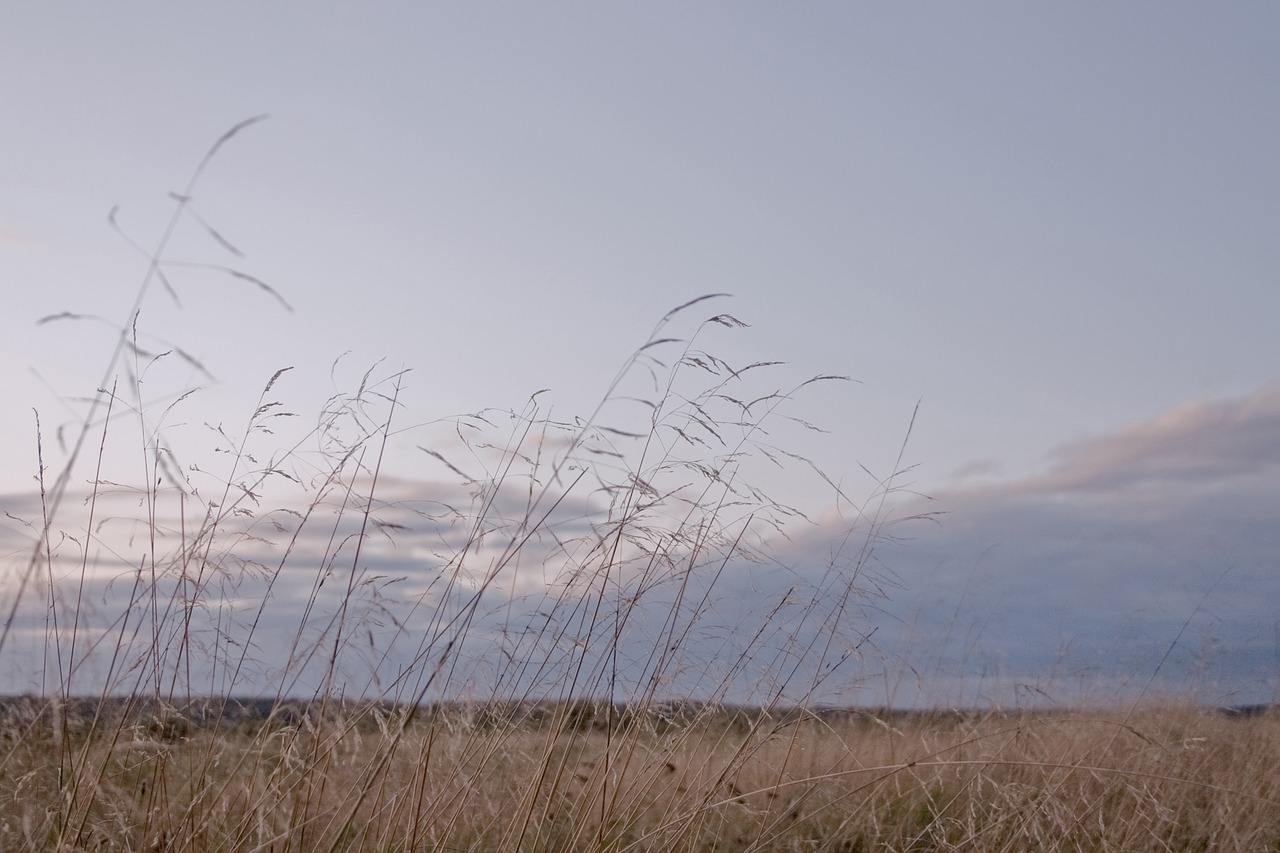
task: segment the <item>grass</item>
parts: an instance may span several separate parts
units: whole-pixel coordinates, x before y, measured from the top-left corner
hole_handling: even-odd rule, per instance
[[[700,342],[745,325],[702,296],[668,313],[630,358],[589,417],[553,419],[534,396],[521,411],[488,410],[421,425],[399,425],[407,372],[369,370],[352,391],[331,397],[309,428],[276,398],[287,371],[275,371],[241,428],[211,427],[214,465],[169,429],[193,389],[152,390],[169,361],[205,368],[179,348],[151,351],[143,319],[153,288],[175,293],[183,270],[212,268],[287,305],[271,286],[234,266],[169,258],[170,239],[183,227],[205,231],[218,252],[239,253],[195,211],[196,189],[208,164],[251,120],[224,134],[198,166],[157,246],[98,384],[64,435],[56,477],[42,443],[28,559],[11,574],[0,654],[42,666],[42,691],[4,703],[0,747],[0,850],[349,851],[1077,850],[1277,849],[1276,716],[1233,719],[1193,708],[1132,707],[1117,713],[917,714],[831,710],[855,700],[874,629],[864,603],[880,593],[879,552],[894,538],[889,499],[904,487],[901,463],[858,501],[779,438],[818,429],[790,412],[800,396],[843,377],[819,376],[778,390],[774,362],[729,365]],[[773,543],[820,528],[755,485],[769,467],[805,472],[847,521],[814,571],[779,562]],[[455,479],[429,487],[390,478],[383,463],[410,443]],[[788,582],[753,586],[755,572]]]
[[[76,720],[77,776],[59,781],[47,760],[59,737],[50,715],[38,719],[36,702],[11,703],[5,727],[4,821],[0,833],[3,849],[347,850],[1117,850],[1267,850],[1280,840],[1279,784],[1273,771],[1280,756],[1280,720],[1274,712],[1239,718],[1203,708],[1147,708],[1126,721],[1104,712],[952,713],[732,709],[710,705],[586,712],[582,704],[406,708],[365,703],[285,711],[266,702],[233,711],[202,705],[169,717],[120,699],[104,718]]]

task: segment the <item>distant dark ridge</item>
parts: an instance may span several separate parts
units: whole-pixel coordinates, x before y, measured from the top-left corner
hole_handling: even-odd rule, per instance
[[[436,720],[469,728],[484,728],[517,725],[548,725],[557,720],[567,729],[603,731],[636,722],[639,715],[647,726],[659,729],[699,722],[749,728],[766,721],[783,726],[805,719],[887,725],[958,723],[998,714],[1009,717],[1039,716],[1078,712],[1069,708],[1013,710],[804,707],[766,708],[692,701],[671,701],[639,706],[593,700],[517,702],[441,702],[415,707],[390,701],[277,699],[257,697],[200,697],[172,702],[158,701],[152,696],[75,697],[65,702],[64,724],[78,731],[94,723],[138,726],[161,738],[179,737],[191,730],[271,723],[286,726],[325,721],[367,726],[406,714],[421,722]],[[0,730],[7,736],[24,727],[53,724],[57,716],[57,699],[28,695],[0,696]],[[1207,708],[1229,718],[1256,718],[1280,707],[1270,703]]]
[[[877,708],[766,708],[693,701],[669,701],[640,706],[592,700],[509,702],[439,702],[416,707],[385,701],[275,699],[256,697],[202,697],[172,702],[158,701],[152,697],[122,696],[118,697],[80,697],[67,700],[64,710],[65,724],[76,731],[92,725],[97,716],[100,725],[122,724],[147,729],[153,736],[176,737],[190,730],[267,724],[288,726],[326,721],[369,726],[404,714],[420,722],[435,721],[468,728],[558,725],[574,731],[606,731],[639,722],[655,730],[701,722],[747,729],[765,722],[783,726],[805,719],[865,723],[869,725],[902,724],[914,721],[954,722],[986,716],[991,712],[943,710],[912,710]],[[56,717],[56,699],[26,695],[0,698],[0,727],[5,731],[32,724],[52,725]]]
[[[297,724],[305,718],[318,719],[321,714],[334,719],[354,714],[367,715],[375,710],[385,714],[399,709],[393,702],[376,703],[334,700],[330,701],[249,697],[197,697],[173,701],[158,700],[149,696],[114,696],[110,697],[76,697],[67,700],[64,707],[65,718],[70,725],[80,726],[92,723],[96,717],[113,723],[122,719],[131,724],[158,724],[197,728],[263,722],[274,720],[286,725]],[[57,697],[21,696],[0,696],[0,724],[7,729],[12,723],[50,722],[56,717]]]
[[[1261,716],[1268,713],[1279,706],[1271,704],[1247,704],[1249,705],[1226,706],[1221,706],[1214,709],[1220,713],[1229,717],[1240,718],[1248,718]]]

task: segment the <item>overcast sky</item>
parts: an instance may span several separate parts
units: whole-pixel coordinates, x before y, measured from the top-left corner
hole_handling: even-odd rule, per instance
[[[489,407],[522,411],[531,394],[557,420],[590,415],[621,367],[669,309],[707,292],[733,295],[691,308],[663,332],[686,337],[718,311],[750,324],[704,328],[697,345],[733,365],[782,360],[758,381],[765,394],[822,373],[854,378],[806,387],[787,412],[829,432],[778,426],[776,443],[810,458],[826,474],[758,472],[767,487],[816,521],[776,551],[803,576],[850,505],[868,498],[894,467],[918,402],[899,486],[932,499],[897,500],[895,513],[941,512],[876,555],[888,581],[874,641],[896,665],[876,689],[899,701],[978,701],[1088,677],[1095,684],[1144,684],[1176,638],[1180,644],[1159,675],[1207,701],[1270,701],[1280,675],[1279,587],[1280,247],[1274,236],[1280,219],[1280,9],[1271,3],[873,4],[235,4],[29,4],[7,12],[1,32],[0,235],[0,376],[9,403],[0,414],[0,486],[14,515],[32,511],[38,411],[49,471],[58,471],[57,427],[73,423],[101,379],[144,274],[153,250],[197,162],[236,122],[269,113],[226,143],[205,171],[167,253],[169,285],[150,290],[136,324],[141,347],[189,354],[139,362],[151,421],[189,465],[214,466],[223,437],[240,435],[271,375],[287,366],[272,395],[309,427],[332,395],[407,368],[388,464],[400,483],[435,483],[451,477],[412,426]],[[107,451],[110,470],[137,475],[139,448],[121,425]],[[270,285],[279,298],[249,280],[182,263],[226,265]],[[1,678],[21,685],[25,666],[11,657]],[[636,413],[616,404],[602,415],[627,425]],[[244,255],[227,252],[202,221]]]

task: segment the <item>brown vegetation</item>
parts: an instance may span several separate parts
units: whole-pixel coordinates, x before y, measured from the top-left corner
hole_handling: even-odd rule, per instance
[[[0,850],[142,850],[621,851],[1268,850],[1280,844],[1280,716],[1273,712],[1244,716],[1193,708],[1011,714],[793,711],[771,715],[699,705],[678,716],[598,706],[397,708],[370,704],[331,708],[324,720],[293,704],[263,718],[241,708],[219,720],[220,703],[166,710],[120,700],[104,707],[97,722],[75,718],[62,731],[31,701],[9,709],[0,757]]]

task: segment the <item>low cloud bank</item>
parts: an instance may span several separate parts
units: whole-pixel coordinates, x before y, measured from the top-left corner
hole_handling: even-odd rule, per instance
[[[886,688],[886,698],[903,703],[1071,702],[1169,695],[1222,705],[1275,701],[1280,684],[1280,621],[1274,606],[1280,599],[1280,388],[1272,387],[1235,401],[1191,401],[1151,420],[1057,449],[1046,472],[1018,481],[937,495],[928,508],[945,512],[936,525],[913,527],[911,540],[887,558],[899,581],[879,643],[906,666]]]
[[[178,549],[153,582],[136,525],[119,527],[115,543],[95,542],[85,574],[79,540],[60,539],[54,550],[54,571],[29,578],[0,661],[0,692],[49,691],[70,676],[75,693],[152,689],[157,648],[193,693],[311,694],[324,688],[345,694],[477,698],[609,691],[623,700],[646,693],[748,702],[792,698],[846,704],[1025,706],[1170,696],[1221,705],[1273,702],[1280,684],[1280,565],[1280,388],[1232,401],[1188,403],[1150,421],[1058,449],[1045,472],[1023,480],[953,491],[899,505],[896,517],[938,515],[881,528],[850,520],[824,522],[767,543],[752,560],[724,556],[746,518],[708,538],[663,550],[624,549],[625,565],[609,572],[597,507],[573,494],[556,506],[543,530],[528,540],[522,495],[406,481],[384,481],[371,519],[334,505],[305,518],[296,511],[245,516],[205,552]],[[29,495],[3,498],[10,520],[0,531],[10,564],[2,585],[6,614],[18,592],[33,531],[19,523],[39,506]],[[125,519],[137,496],[103,496],[98,512]],[[496,508],[476,527],[476,500]]]

